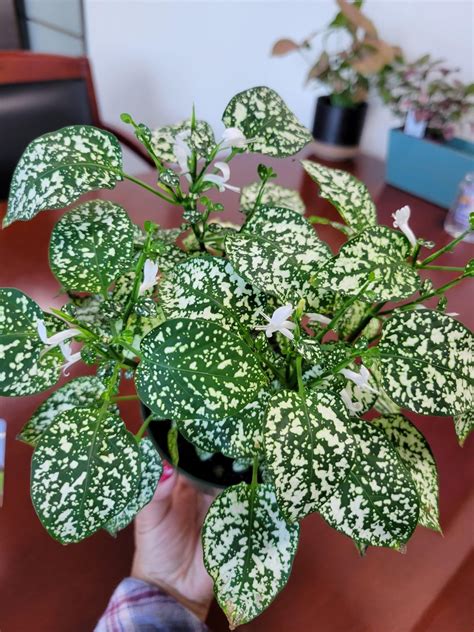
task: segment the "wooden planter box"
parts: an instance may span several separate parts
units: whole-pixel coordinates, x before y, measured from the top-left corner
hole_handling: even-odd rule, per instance
[[[460,182],[468,172],[474,171],[474,143],[457,138],[451,140],[444,143],[440,143],[425,139],[420,139],[407,135],[399,129],[391,129],[389,139],[389,147],[386,172],[386,180],[389,184],[425,199],[442,207],[449,208],[455,200]]]

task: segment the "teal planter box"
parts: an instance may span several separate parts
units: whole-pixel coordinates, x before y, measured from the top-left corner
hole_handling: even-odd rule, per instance
[[[386,181],[392,185],[429,201],[442,207],[449,208],[455,200],[459,185],[466,173],[474,171],[474,143],[457,138],[451,140],[444,143],[440,143],[425,139],[420,139],[407,135],[399,129],[391,129],[389,139],[389,147],[386,171]]]

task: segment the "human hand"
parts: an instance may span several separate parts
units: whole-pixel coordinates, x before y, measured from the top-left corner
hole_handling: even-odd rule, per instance
[[[168,593],[203,621],[205,620],[212,600],[212,582],[204,567],[202,559],[201,529],[205,514],[213,498],[200,492],[169,466],[165,465],[164,473],[151,502],[142,509],[135,519],[135,551],[131,575],[136,578],[158,586]]]

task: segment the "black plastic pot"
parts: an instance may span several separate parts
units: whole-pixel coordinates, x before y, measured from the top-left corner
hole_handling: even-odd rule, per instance
[[[349,107],[332,105],[328,96],[321,96],[317,101],[313,127],[313,136],[315,140],[315,152],[323,158],[336,160],[353,157],[357,152],[364,125],[367,109],[367,103],[362,103]]]
[[[212,455],[208,460],[202,460],[198,455],[193,445],[181,435],[178,435],[178,446],[179,458],[178,471],[191,480],[200,488],[204,490],[209,490],[213,488],[223,488],[243,482],[250,483],[252,476],[252,469],[250,468],[242,472],[235,472],[233,468],[234,460],[219,453]],[[172,424],[169,420],[151,421],[148,429],[148,433],[158,451],[163,458],[171,462],[167,441],[168,432]],[[142,413],[145,419],[150,412],[142,406]]]

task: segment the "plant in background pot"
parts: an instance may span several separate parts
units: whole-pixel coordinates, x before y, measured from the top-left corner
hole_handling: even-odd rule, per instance
[[[53,229],[49,251],[51,268],[68,298],[61,309],[44,310],[19,289],[0,289],[0,395],[23,396],[45,390],[57,383],[62,369],[79,360],[96,369],[90,376],[73,379],[50,394],[23,429],[20,438],[33,446],[31,493],[37,515],[52,537],[63,543],[77,542],[103,528],[113,533],[127,525],[152,496],[160,477],[161,461],[149,437],[168,423],[170,453],[179,459],[182,470],[198,478],[176,440],[181,434],[200,451],[222,455],[248,469],[248,478],[225,488],[212,503],[203,525],[204,563],[215,584],[215,594],[232,627],[248,622],[268,606],[287,581],[298,542],[299,521],[313,511],[354,542],[362,553],[369,546],[403,547],[418,524],[439,531],[437,470],[429,445],[403,411],[452,416],[461,443],[472,427],[472,334],[446,311],[446,290],[473,274],[472,263],[436,290],[419,275],[460,239],[422,259],[423,241],[410,231],[407,206],[394,214],[396,230],[377,224],[376,208],[365,186],[348,174],[303,160],[303,167],[346,222],[332,224],[349,237],[336,255],[317,237],[298,194],[275,184],[273,169],[260,164],[257,179],[241,191],[242,226],[227,226],[218,220],[222,205],[208,198],[207,191],[232,188],[229,165],[236,154],[248,151],[279,157],[294,155],[312,138],[273,90],[257,87],[234,96],[223,113],[223,140],[216,141],[210,125],[196,118],[152,132],[124,114],[157,165],[157,184],[153,187],[123,172],[121,148],[112,134],[87,126],[68,127],[36,139],[26,150],[15,171],[4,225],[34,217],[41,210],[65,207],[87,191],[113,187],[125,177],[176,207],[176,231],[158,227],[159,215],[137,227],[119,205],[99,199],[77,205],[63,215]],[[121,378],[133,380],[137,396],[150,412],[136,435],[127,430],[119,411]],[[425,300],[438,298],[435,308],[424,307]],[[378,412],[368,421],[364,415],[372,409]],[[175,242],[184,233],[184,247]]]
[[[307,60],[306,51],[312,50],[312,43],[316,37],[322,36],[322,51],[316,61],[310,63],[310,69],[307,76],[307,82],[315,82],[326,89],[330,94],[318,97],[313,128],[313,136],[315,140],[315,153],[325,159],[334,160],[351,158],[356,154],[363,128],[367,109],[367,99],[371,78],[376,77],[401,51],[381,39],[373,22],[361,12],[362,1],[358,0],[353,3],[343,0],[337,0],[340,11],[325,30],[313,33],[300,44],[288,38],[278,40],[273,46],[272,55],[279,56],[298,51]],[[337,38],[337,47],[333,46],[330,38]],[[341,36],[345,45],[341,48],[340,40]]]

